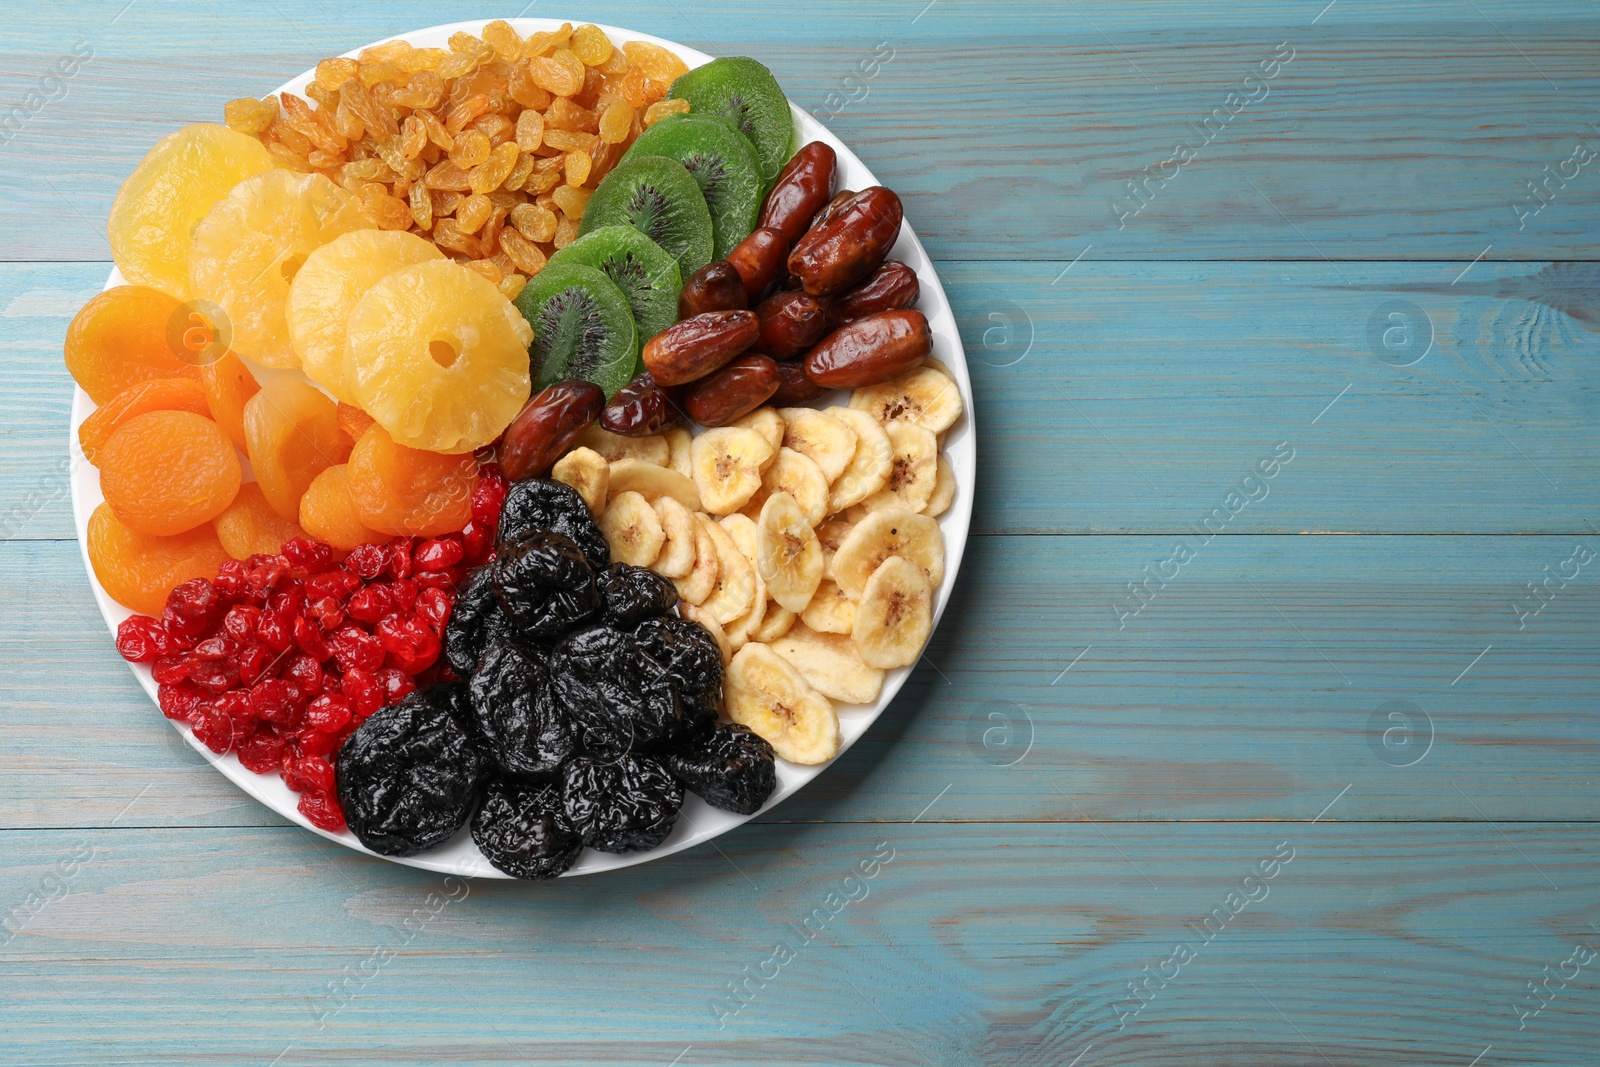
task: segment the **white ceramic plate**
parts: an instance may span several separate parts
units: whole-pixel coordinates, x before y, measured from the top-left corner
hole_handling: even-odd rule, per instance
[[[934,356],[948,366],[958,382],[966,411],[947,435],[944,448],[958,484],[954,501],[939,521],[946,545],[946,576],[935,600],[934,623],[941,618],[961,563],[970,522],[975,474],[975,441],[970,380],[955,320],[933,265],[908,222],[891,254],[916,269],[922,291],[917,307],[927,315],[934,339]],[[647,862],[712,839],[752,818],[716,809],[689,793],[674,831],[663,844],[650,852],[615,855],[586,849],[568,875],[588,874]],[[88,517],[102,500],[97,471],[84,460],[76,435],[79,425],[95,408],[87,394],[77,388],[72,409],[69,441],[74,518],[90,583],[111,633],[131,612],[108,597],[89,567],[85,545]],[[351,833],[333,834],[312,826],[296,809],[298,797],[277,776],[257,775],[245,769],[233,755],[218,757],[194,738],[188,726],[167,720],[191,745],[240,788],[287,819],[351,849],[370,854]],[[423,855],[393,860],[409,866],[466,876],[507,877],[488,864],[464,829],[446,844]],[[791,104],[803,143],[820,139],[834,148],[838,157],[838,188],[860,189],[880,183],[854,153],[812,117]],[[889,671],[877,703],[870,705],[839,705],[840,756],[865,733],[904,684],[910,668]],[[826,770],[829,765],[803,766],[777,761],[778,787],[762,811],[769,810]],[[677,43],[615,27],[601,26],[614,42],[645,41],[671,49],[693,68],[714,58]],[[400,35],[416,47],[446,47],[449,36],[458,31],[480,34],[484,21],[449,24]],[[523,36],[560,27],[561,19],[516,19],[511,22]],[[154,701],[157,689],[147,665],[129,664],[142,686]],[[308,71],[276,90],[302,95],[315,71]],[[121,274],[113,268],[105,288],[125,284]],[[843,393],[822,398],[816,406],[845,402]],[[275,374],[252,365],[259,378]],[[345,54],[355,59],[360,49]]]

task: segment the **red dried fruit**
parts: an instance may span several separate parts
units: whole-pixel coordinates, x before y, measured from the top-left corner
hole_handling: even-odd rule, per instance
[[[328,570],[332,565],[332,550],[329,546],[301,537],[296,537],[284,543],[280,551],[293,568],[303,574],[315,574]]]
[[[179,656],[156,659],[151,666],[153,679],[159,684],[174,683],[189,678],[189,662],[187,657]]]
[[[462,561],[464,552],[461,540],[454,538],[440,538],[427,540],[418,545],[413,554],[413,561],[417,571],[443,571]]]
[[[422,621],[413,616],[389,615],[379,621],[375,629],[375,635],[385,651],[388,665],[413,675],[431,665],[437,658],[441,647],[439,636]]]
[[[361,580],[357,575],[345,570],[332,570],[311,575],[306,578],[304,586],[308,599],[315,600],[331,597],[341,601],[363,586]]]
[[[290,723],[294,719],[299,694],[298,689],[290,683],[274,678],[260,680],[250,688],[249,697],[252,709],[259,718],[282,725]]]
[[[387,547],[389,556],[388,571],[396,579],[408,578],[413,571],[412,546],[412,540],[407,537],[397,537],[390,541]]]
[[[286,762],[283,774],[284,783],[294,792],[330,792],[335,786],[335,774],[332,765],[324,758],[317,756],[307,756],[296,759],[292,758]]]
[[[490,463],[479,467],[479,481],[471,496],[471,512],[473,524],[492,532],[497,529],[500,512],[508,489],[507,480],[498,464]]]
[[[188,680],[175,683],[160,685],[158,689],[158,705],[165,716],[171,719],[188,722],[204,697],[204,692]]]
[[[117,629],[116,646],[119,653],[130,662],[149,662],[155,660],[167,650],[169,644],[166,632],[161,622],[148,616],[134,615],[122,622]]]
[[[283,679],[292,684],[304,694],[313,695],[323,692],[326,682],[326,676],[321,667],[321,662],[311,654],[292,657],[289,661],[282,674]]]
[[[453,591],[442,588],[425,588],[419,593],[415,612],[437,633],[441,634],[450,617],[454,601]]]
[[[410,579],[399,579],[390,584],[390,590],[395,610],[402,613],[409,613],[414,610],[418,594],[420,590],[418,584]]]
[[[384,662],[384,649],[378,639],[354,626],[344,626],[328,640],[333,655],[342,670],[346,672],[356,669],[373,671]]]
[[[286,749],[284,742],[269,733],[256,732],[238,745],[237,754],[241,764],[254,773],[263,774],[280,770],[282,766]]]
[[[360,578],[370,580],[380,575],[388,564],[388,554],[384,546],[376,544],[360,545],[351,551],[344,563],[345,567]]]
[[[384,706],[396,703],[410,693],[417,689],[417,685],[407,673],[394,667],[385,667],[379,669],[374,675],[382,693]]]
[[[364,719],[384,705],[381,687],[371,671],[358,668],[345,670],[341,684],[341,692],[350,703],[353,714],[359,719]]]
[[[252,686],[262,677],[273,662],[274,656],[267,648],[258,644],[251,644],[243,647],[238,656],[237,661],[241,683],[246,686]]]
[[[303,793],[296,807],[314,827],[334,833],[341,833],[347,830],[347,823],[341,807],[337,799],[329,791],[312,791]]]
[[[194,736],[218,755],[225,754],[233,749],[236,739],[236,728],[232,719],[224,712],[214,706],[203,706],[197,710],[192,720]]]
[[[351,721],[352,715],[349,703],[341,696],[325,694],[313,700],[308,706],[303,722],[305,728],[322,733],[335,733],[342,729]]]
[[[168,597],[161,619],[168,634],[179,634],[196,640],[211,630],[224,609],[221,597],[209,581],[203,578],[197,578],[183,583],[172,590]]]

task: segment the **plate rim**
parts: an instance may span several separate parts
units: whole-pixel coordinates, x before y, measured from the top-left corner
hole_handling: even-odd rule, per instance
[[[946,572],[935,599],[932,629],[922,655],[926,655],[951,598],[970,534],[976,475],[976,427],[970,376],[953,310],[933,262],[907,219],[890,254],[919,261],[920,308],[928,315],[939,359],[951,370],[963,402],[963,414],[948,433],[943,450],[956,476],[957,493],[951,507],[937,519],[945,542]],[[708,842],[768,812],[828,770],[865,734],[895,699],[917,663],[888,672],[878,699],[873,705],[841,705],[841,748],[827,763],[804,766],[779,761],[779,786],[760,810],[744,817],[712,807],[688,793],[676,827],[667,840],[648,852],[613,854],[584,849],[577,864],[561,877],[592,875],[651,862]],[[313,825],[294,807],[298,797],[277,777],[250,773],[232,753],[220,757],[195,738],[192,728],[172,719],[163,720],[232,784],[271,811],[301,827],[363,855],[434,873],[514,880],[488,863],[471,841],[469,824],[443,845],[414,857],[383,856],[364,847],[351,832],[333,833]],[[134,613],[110,598],[97,579],[88,556],[86,534],[88,517],[100,500],[98,472],[85,459],[78,441],[78,427],[95,405],[75,383],[68,432],[70,497],[79,550],[96,603],[114,641],[118,624]],[[790,100],[802,142],[823,139],[838,152],[842,168],[858,172],[864,183],[879,184],[875,175],[838,136]],[[405,40],[422,48],[419,39],[443,43],[451,33],[464,31],[478,34],[493,18],[447,23],[391,35],[341,54],[347,58],[388,41]],[[605,23],[594,23],[617,44],[641,40],[671,50],[693,69],[715,58],[678,42]],[[552,30],[571,20],[544,18],[505,19],[522,34]],[[147,664],[126,663],[150,699],[156,701],[156,687]],[[302,94],[315,72],[315,66],[272,91]],[[114,264],[102,290],[126,283]],[[690,817],[691,812],[718,825],[701,830]],[[249,362],[259,378],[276,373]]]

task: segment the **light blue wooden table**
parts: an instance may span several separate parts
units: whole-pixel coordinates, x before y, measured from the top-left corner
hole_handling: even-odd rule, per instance
[[[66,322],[109,269],[103,223],[117,184],[156,138],[341,51],[424,24],[517,13],[463,2],[10,2],[0,22],[0,350],[0,1064],[821,1064],[1483,1067],[1600,1064],[1600,875],[1596,759],[1600,752],[1600,263],[1600,10],[1577,0],[1164,0],[937,0],[531,4],[527,13],[623,24],[717,53],[757,55],[902,195],[962,319],[983,427],[975,532],[951,608],[921,668],[871,734],[801,796],[711,846],[615,874],[548,885],[459,884],[338,850],[250,802],[176,739],[116,657],[85,584],[62,481],[70,382],[59,361]],[[73,51],[88,58],[60,85],[45,76]],[[873,53],[893,55],[870,81],[849,77]],[[863,860],[877,872],[860,890],[844,888]]]

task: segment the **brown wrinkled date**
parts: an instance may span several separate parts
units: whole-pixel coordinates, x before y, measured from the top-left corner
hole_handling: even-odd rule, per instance
[[[600,414],[605,405],[605,394],[599,386],[591,382],[574,380],[553,384],[531,398],[505,431],[498,448],[498,459],[503,472],[511,481],[543,475]]]
[[[830,307],[828,313],[830,328],[836,328],[880,311],[904,309],[915,303],[920,294],[920,285],[915,271],[906,264],[897,260],[888,260],[863,284],[839,297]]]
[[[776,368],[779,381],[778,390],[768,399],[774,407],[789,407],[801,405],[824,395],[829,391],[827,387],[815,385],[806,374],[804,358],[776,362]]]
[[[836,170],[836,154],[830,146],[818,140],[804,145],[783,168],[765,202],[758,226],[779,229],[790,243],[797,241],[807,230],[816,214],[827,204],[832,196]]]
[[[785,291],[768,298],[755,309],[761,326],[755,348],[777,360],[788,359],[803,353],[818,341],[828,330],[828,303],[800,291]]]
[[[812,227],[820,226],[833,217],[842,206],[857,195],[857,191],[846,189],[838,192],[816,216],[811,223]]]
[[[812,296],[830,296],[844,291],[867,277],[880,265],[897,239],[903,217],[903,207],[898,196],[886,187],[874,186],[862,191],[844,204],[827,220],[811,228],[793,248],[787,262],[788,269]]]
[[[932,352],[931,332],[926,317],[916,310],[905,309],[880,312],[842,327],[830,334],[808,354],[805,361],[807,375],[814,384],[831,388],[857,388],[887,381],[916,368]]]
[[[742,277],[732,265],[725,261],[714,261],[693,274],[682,288],[679,299],[679,319],[686,319],[705,312],[725,310],[744,310],[749,308],[750,298],[745,289]]]
[[[626,437],[641,437],[654,435],[679,420],[681,411],[668,392],[656,384],[649,372],[643,372],[616,393],[599,416],[600,425],[607,431]]]
[[[738,358],[713,375],[695,384],[686,395],[685,406],[689,417],[701,425],[713,427],[726,425],[759,407],[774,395],[780,383],[776,362],[764,355],[751,355]]]
[[[741,277],[749,302],[758,301],[770,288],[782,269],[791,244],[778,229],[757,228],[728,254],[728,262]]]
[[[759,321],[755,313],[746,309],[703,313],[682,321],[656,335],[643,347],[642,358],[657,385],[668,386],[683,384],[699,379],[718,369],[751,346],[759,335]]]

